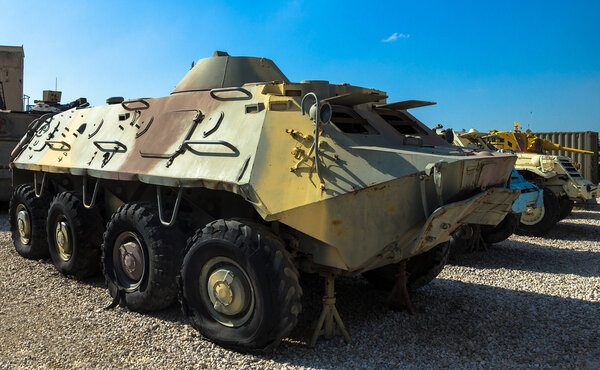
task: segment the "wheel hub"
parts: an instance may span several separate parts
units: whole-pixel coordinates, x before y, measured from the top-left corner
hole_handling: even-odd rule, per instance
[[[72,250],[72,245],[69,228],[67,222],[63,220],[58,222],[55,229],[55,237],[56,245],[60,258],[67,262],[71,258]]]
[[[236,315],[243,311],[247,306],[247,283],[241,272],[235,266],[227,266],[214,271],[210,276],[208,280],[208,286],[209,296],[215,310],[226,315]]]
[[[233,299],[233,293],[231,287],[226,283],[222,282],[218,282],[216,285],[215,290],[216,299],[224,306],[228,306],[232,303]]]
[[[545,207],[541,207],[537,208],[527,207],[526,211],[522,213],[520,222],[526,225],[534,225],[540,222],[543,218],[545,214]]]
[[[230,258],[224,257],[214,257],[207,262],[203,267],[200,274],[200,285],[199,287],[202,299],[207,310],[216,321],[227,327],[235,327],[243,325],[251,316],[254,309],[255,301],[253,287],[247,274],[242,267]]]
[[[144,260],[143,251],[140,245],[134,241],[133,241],[122,244],[119,248],[121,264],[126,275],[131,279],[137,281],[142,277],[144,270]]]
[[[27,210],[23,204],[19,204],[16,210],[17,216],[17,226],[20,238],[23,244],[29,244],[31,236],[31,227],[30,218]]]
[[[141,285],[145,278],[146,264],[147,254],[144,245],[135,232],[126,231],[118,235],[113,244],[112,257],[113,267],[116,280],[121,287],[127,291],[133,291]]]

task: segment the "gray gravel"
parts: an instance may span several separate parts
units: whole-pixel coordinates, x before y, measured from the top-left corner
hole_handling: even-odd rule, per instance
[[[305,281],[304,309],[298,326],[273,354],[266,356],[247,355],[223,349],[205,340],[185,322],[177,306],[156,314],[138,314],[123,308],[103,310],[111,301],[101,278],[82,281],[67,278],[58,273],[48,260],[32,261],[21,258],[14,250],[9,234],[5,210],[0,216],[0,368],[34,367],[87,368],[101,367],[124,368],[172,368],[177,367],[222,368],[307,367],[312,368],[483,367],[527,366],[600,368],[600,209],[576,210],[545,238],[514,236],[486,251],[460,256],[445,268],[440,277],[412,297],[416,315],[385,310],[380,303],[386,295],[373,289],[361,277],[340,279],[337,286],[338,308],[354,342],[348,346],[339,338],[319,341],[315,350],[306,347],[311,333],[309,327],[319,314],[321,289],[316,280]]]

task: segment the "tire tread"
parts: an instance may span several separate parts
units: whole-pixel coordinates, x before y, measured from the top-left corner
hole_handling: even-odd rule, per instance
[[[50,257],[46,236],[46,219],[50,202],[46,192],[39,199],[36,195],[32,184],[26,183],[18,186],[14,189],[9,204],[9,221],[12,239],[16,250],[21,256],[30,259],[41,259]],[[22,245],[16,223],[16,209],[19,203],[23,203],[28,210],[31,224],[31,240],[29,245]]]
[[[50,205],[48,212],[48,217],[53,210],[53,208],[62,204],[66,208],[66,212],[73,223],[71,226],[71,232],[78,234],[76,239],[80,242],[78,246],[77,259],[73,265],[65,269],[65,265],[61,267],[59,260],[55,260],[58,256],[53,256],[53,260],[58,269],[63,273],[81,279],[95,275],[101,271],[100,260],[103,229],[104,227],[101,214],[97,208],[85,208],[82,201],[81,194],[77,192],[61,192],[55,196]],[[53,234],[47,224],[47,242],[49,246],[53,246]],[[52,257],[53,251],[49,250]]]
[[[298,271],[293,263],[291,255],[285,250],[283,242],[265,226],[251,221],[232,219],[225,220],[219,219],[208,224],[203,228],[198,230],[188,241],[185,253],[186,255],[197,243],[214,239],[220,239],[227,240],[246,255],[257,253],[262,253],[267,264],[264,268],[270,281],[280,281],[277,285],[275,302],[283,303],[278,307],[279,321],[265,337],[255,337],[253,341],[246,343],[243,347],[227,342],[212,338],[208,338],[221,345],[238,350],[259,353],[269,352],[279,344],[283,338],[287,336],[296,325],[298,321],[298,316],[301,311],[301,303],[302,289],[299,284]],[[182,282],[183,278],[179,276],[180,292],[179,298],[184,312],[188,317],[192,325],[198,330],[202,329],[194,317],[194,310],[189,305]]]
[[[103,237],[102,258],[103,272],[112,297],[115,298],[117,294],[122,294],[121,304],[135,311],[141,312],[156,311],[166,308],[176,301],[177,294],[177,286],[176,277],[180,267],[182,255],[182,237],[180,231],[174,227],[168,228],[161,224],[154,206],[148,201],[125,203],[112,215],[108,223]],[[138,225],[148,237],[148,240],[143,240],[151,256],[150,265],[151,270],[147,276],[149,280],[147,290],[119,293],[120,288],[116,282],[116,278],[112,269],[112,247],[106,242],[117,235],[112,236],[113,230],[119,230],[123,224],[128,225]]]

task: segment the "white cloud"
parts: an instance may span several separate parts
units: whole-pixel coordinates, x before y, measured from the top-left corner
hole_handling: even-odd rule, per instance
[[[395,41],[401,38],[410,38],[410,34],[406,34],[394,32],[392,35],[381,41],[384,42],[390,42]]]

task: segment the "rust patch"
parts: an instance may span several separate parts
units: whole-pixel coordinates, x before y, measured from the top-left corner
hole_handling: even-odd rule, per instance
[[[334,227],[334,235],[337,237],[343,237],[344,235],[344,233],[343,228],[339,227],[343,224],[343,220],[337,219],[333,219],[331,222]]]
[[[172,144],[183,140],[182,133],[186,131],[186,127],[180,127],[176,133],[172,132],[174,128],[167,122],[160,122],[157,118],[161,113],[196,109],[200,110],[203,114],[208,114],[217,108],[220,103],[211,98],[208,92],[197,92],[191,93],[176,95],[153,99],[148,99],[151,105],[149,109],[142,110],[137,122],[148,122],[152,119],[152,128],[165,131],[163,135],[153,135],[153,147],[158,148],[169,148]],[[135,154],[126,161],[122,162],[118,171],[143,174],[147,173],[159,163],[166,163],[165,158],[142,157],[139,153],[144,143],[147,139],[142,140],[138,139],[134,143],[132,150]],[[140,138],[148,137],[148,133]],[[193,124],[190,120],[188,127]]]

